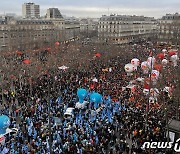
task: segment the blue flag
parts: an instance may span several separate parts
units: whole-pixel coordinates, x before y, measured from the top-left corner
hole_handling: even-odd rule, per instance
[[[96,144],[100,143],[99,142],[99,140],[97,134],[95,138]]]
[[[62,101],[60,96],[59,96],[56,101],[58,104],[62,102],[60,101]]]
[[[51,97],[50,100],[50,104],[54,103],[53,102]]]

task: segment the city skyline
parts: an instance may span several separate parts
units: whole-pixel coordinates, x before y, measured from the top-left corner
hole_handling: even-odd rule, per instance
[[[122,1],[124,0],[110,0],[112,1],[105,0],[101,0],[97,1],[93,0],[81,1],[83,0],[76,1],[68,0],[70,1],[60,0],[62,1],[56,0],[52,0],[51,2],[42,0],[34,0],[28,1],[20,0],[16,1],[10,0],[5,1],[1,2],[0,11],[1,9],[0,14],[9,13],[15,13],[18,15],[22,16],[22,4],[30,2],[32,2],[40,6],[41,17],[45,15],[48,8],[50,8],[54,7],[59,9],[63,15],[79,17],[101,17],[102,15],[117,14],[138,15],[142,15],[152,17],[159,18],[166,14],[167,13],[174,13],[179,12],[180,1],[178,0],[164,0],[161,2],[154,0],[145,0],[147,1],[138,0],[134,1],[130,0]],[[12,6],[14,7],[9,7]]]

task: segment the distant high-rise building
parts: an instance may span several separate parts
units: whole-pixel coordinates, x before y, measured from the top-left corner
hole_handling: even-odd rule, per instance
[[[57,9],[59,8],[51,8],[47,9],[47,11],[46,18],[50,19],[59,18],[63,18],[59,10]]]
[[[40,16],[40,6],[38,5],[33,4],[35,3],[24,3],[22,6],[22,14],[23,18],[39,18]]]

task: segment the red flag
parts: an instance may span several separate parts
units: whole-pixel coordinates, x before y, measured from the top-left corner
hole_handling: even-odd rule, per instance
[[[102,55],[100,53],[96,53],[95,55],[94,53],[94,57],[100,57]]]
[[[30,64],[32,62],[28,59],[24,59],[23,63],[26,64]]]
[[[28,79],[29,83],[33,82],[32,81],[31,77],[29,78]]]
[[[94,89],[94,84],[90,84],[90,89]]]
[[[41,67],[39,66],[37,66],[37,70],[40,71]]]
[[[12,80],[15,76],[14,75],[10,75],[10,77]]]
[[[149,89],[149,78],[146,78],[144,82],[144,89]]]
[[[47,69],[44,73],[46,75],[50,74],[49,73]]]
[[[22,52],[21,52],[17,50],[16,53],[18,56],[22,55]]]
[[[97,86],[97,88],[98,90],[101,86],[99,83]]]
[[[151,50],[149,56],[151,57],[152,56],[152,52]]]
[[[51,50],[51,48],[47,48],[47,51],[50,52]]]
[[[178,53],[174,50],[170,50],[168,53],[168,54],[171,58],[172,55],[176,55]]]
[[[5,138],[3,134],[0,138],[0,143],[1,143],[5,142]]]
[[[144,84],[144,89],[149,89],[149,85],[148,84]]]
[[[58,46],[61,44],[57,41],[55,44]]]

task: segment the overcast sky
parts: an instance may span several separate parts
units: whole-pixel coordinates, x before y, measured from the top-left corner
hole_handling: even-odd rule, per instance
[[[180,12],[180,0],[32,0],[28,1],[20,0],[1,0],[0,7],[0,14],[9,13],[16,13],[17,15],[21,15],[22,13],[22,4],[26,2],[33,2],[39,5],[40,5],[41,15],[41,16],[45,15],[47,9],[51,7],[55,7],[59,8],[59,9],[63,15],[79,17],[101,17],[101,15],[105,14],[107,15],[112,13],[115,14],[141,15],[149,16],[157,18],[161,17],[167,13],[171,13]]]

